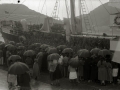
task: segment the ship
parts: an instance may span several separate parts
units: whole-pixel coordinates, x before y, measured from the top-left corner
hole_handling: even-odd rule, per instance
[[[92,30],[91,25],[89,21],[88,17],[85,12],[85,5],[84,1],[86,0],[78,0],[79,7],[79,11],[80,15],[79,18],[76,18],[75,13],[75,0],[70,0],[70,5],[71,14],[69,18],[69,15],[68,11],[70,10],[67,10],[67,13],[68,17],[64,19],[65,32],[64,34],[52,32],[51,27],[53,24],[53,19],[50,18],[52,17],[46,17],[43,25],[41,29],[39,30],[34,30],[33,32],[29,32],[28,27],[26,24],[25,20],[19,21],[22,23],[22,27],[24,32],[15,31],[14,28],[16,27],[14,21],[4,21],[4,25],[1,21],[1,32],[2,36],[4,39],[5,43],[8,43],[9,41],[13,41],[17,43],[20,42],[24,42],[28,45],[34,43],[42,43],[52,45],[52,46],[63,45],[65,44],[74,49],[77,50],[77,48],[83,48],[90,49],[95,48],[95,46],[99,48],[104,49],[102,48],[110,49],[110,45],[111,41],[112,40],[117,38],[118,40],[119,36],[108,35],[105,33],[101,34],[103,35],[92,33],[91,32]],[[114,18],[114,25],[109,26],[112,28],[115,27],[119,27],[120,23],[119,22],[120,13],[116,13],[112,15],[116,16]],[[84,20],[87,32],[83,32],[82,24],[81,13],[82,12],[84,12],[83,14],[85,14]],[[68,8],[67,5],[67,1],[65,0],[66,5],[66,9]],[[109,1],[113,2],[111,0]],[[57,6],[58,5],[54,6],[57,7]],[[85,44],[87,43],[88,45]],[[22,37],[24,38],[21,38]],[[89,45],[91,46],[88,46]]]

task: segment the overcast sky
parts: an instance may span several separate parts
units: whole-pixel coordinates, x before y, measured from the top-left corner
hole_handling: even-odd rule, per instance
[[[45,4],[43,10],[42,9],[43,5],[45,1],[45,0],[20,0],[20,4],[24,4],[25,5],[31,9],[41,13],[45,14],[49,16],[51,16],[51,14],[55,5],[55,2],[56,0],[46,0],[46,3]],[[100,6],[102,1],[103,4],[104,3],[105,3],[109,1],[110,0],[101,0],[101,1],[100,3],[100,1],[98,0],[86,0],[87,4],[88,9],[89,7],[89,11],[90,11],[99,6],[99,4]],[[59,12],[58,16],[62,19],[63,17],[67,17],[66,9],[65,4],[65,0],[58,0],[59,1],[60,9],[59,7]],[[12,3],[17,4],[17,1],[19,0],[0,0],[0,4],[7,3]],[[78,8],[78,2],[77,4],[78,0],[76,0],[76,16],[80,15],[79,14],[79,12],[77,8]],[[68,5],[70,0],[66,0],[68,1]]]

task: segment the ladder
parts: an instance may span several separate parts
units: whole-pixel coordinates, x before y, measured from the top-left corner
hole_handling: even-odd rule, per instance
[[[81,8],[82,6],[81,10],[83,14],[84,23],[85,23],[86,32],[88,33],[92,33],[92,31],[89,19],[88,15],[89,15],[86,9],[87,7],[86,2],[85,4],[85,0],[81,0]]]

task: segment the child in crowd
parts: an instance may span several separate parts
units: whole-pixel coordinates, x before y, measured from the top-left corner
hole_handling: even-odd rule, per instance
[[[76,68],[73,68],[73,67],[69,65],[68,69],[69,71],[69,78],[70,80],[73,85],[77,84],[77,75]]]
[[[48,68],[50,76],[51,81],[51,85],[54,85],[53,78],[53,74],[55,70],[55,66],[53,62],[54,61],[49,61],[48,66]]]
[[[113,78],[113,84],[117,84],[118,72],[118,64],[114,62],[112,63],[113,65],[113,70],[112,74]]]

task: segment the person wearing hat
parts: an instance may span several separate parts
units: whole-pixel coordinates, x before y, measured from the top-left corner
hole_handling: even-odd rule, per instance
[[[33,78],[36,80],[38,80],[40,75],[40,72],[38,63],[38,59],[35,59],[35,61],[33,67]]]

